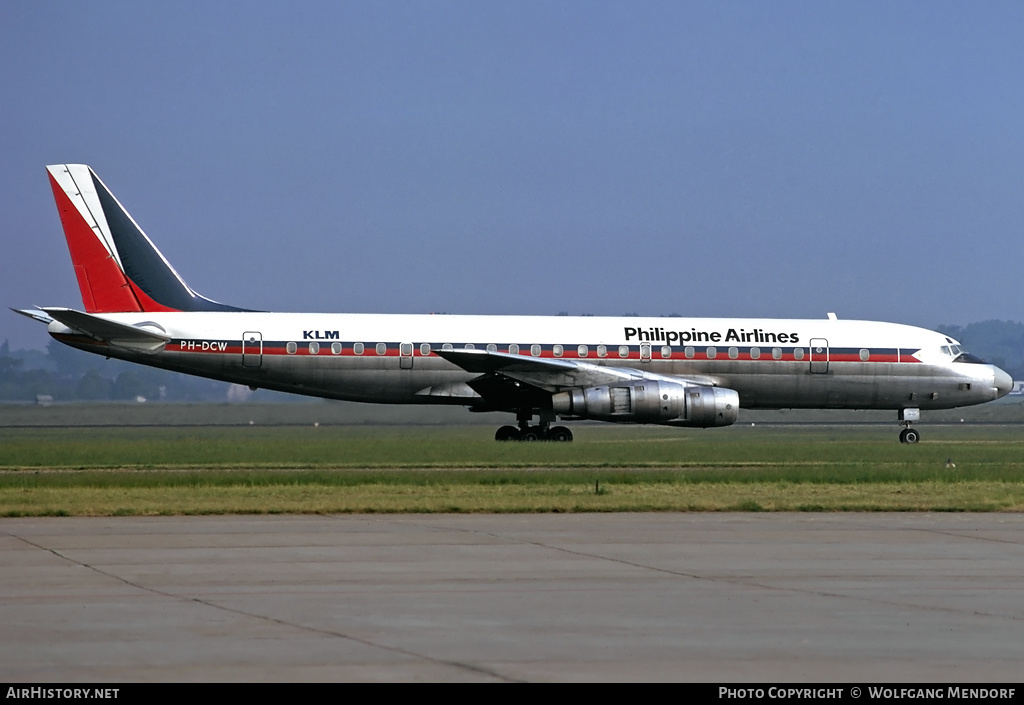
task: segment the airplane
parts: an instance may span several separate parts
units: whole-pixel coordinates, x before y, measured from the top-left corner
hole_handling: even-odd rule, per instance
[[[741,409],[887,409],[897,411],[901,443],[918,443],[920,411],[980,404],[1005,396],[1014,385],[1009,374],[965,351],[958,342],[938,332],[893,323],[838,319],[833,313],[822,319],[684,318],[289,313],[252,311],[215,302],[191,290],[89,165],[59,164],[47,168],[85,309],[50,307],[14,311],[45,323],[52,338],[70,346],[100,355],[247,386],[325,398],[375,403],[464,405],[471,410],[515,413],[517,424],[499,427],[494,437],[500,441],[572,441],[572,431],[556,422],[583,420],[705,428],[733,425]]]

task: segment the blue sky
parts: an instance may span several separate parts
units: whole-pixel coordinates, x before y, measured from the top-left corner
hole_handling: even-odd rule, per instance
[[[1019,269],[1024,245],[1024,4],[1017,2],[380,2],[8,2],[0,3],[0,195],[5,251],[0,278],[0,300],[5,306],[82,305],[43,166],[61,162],[90,164],[194,289],[219,301],[258,309],[354,312],[559,313],[731,316],[868,318],[925,325],[1022,318]],[[45,329],[10,313],[0,316],[0,337],[16,348],[45,346]]]

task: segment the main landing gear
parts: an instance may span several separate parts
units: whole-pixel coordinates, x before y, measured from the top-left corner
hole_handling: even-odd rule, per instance
[[[495,441],[543,441],[570,442],[574,439],[571,430],[563,426],[556,426],[550,427],[543,425],[529,426],[522,429],[509,425],[500,427],[495,434]]]
[[[542,412],[539,425],[530,425],[533,415],[532,410],[520,410],[517,414],[518,427],[509,425],[501,426],[495,434],[495,441],[539,441],[572,442],[573,434],[566,426],[550,426],[550,422],[554,420],[553,414],[546,414]]]
[[[900,432],[899,437],[900,442],[904,444],[915,444],[919,442],[920,438],[920,433],[915,429],[911,428],[911,424],[920,420],[920,410],[916,408],[905,408],[898,411],[898,416],[900,423],[906,427]]]

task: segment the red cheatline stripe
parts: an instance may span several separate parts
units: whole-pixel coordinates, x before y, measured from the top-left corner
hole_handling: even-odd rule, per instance
[[[385,357],[401,357],[398,344],[388,344],[386,355],[378,355],[374,344],[367,344],[362,354],[354,354],[351,342],[333,341],[342,343],[342,353],[333,353],[330,343],[321,343],[318,352],[310,353],[308,343],[297,344],[296,352],[288,353],[285,345],[278,342],[263,341],[262,348],[255,347],[251,350],[246,350],[246,354],[380,358]],[[808,363],[812,361],[808,354],[798,360],[790,351],[778,359],[764,351],[756,361],[745,352],[734,358],[728,357],[728,349],[719,351],[715,357],[709,358],[705,351],[696,351],[693,357],[687,358],[682,351],[674,351],[671,358],[662,358],[659,352],[648,359],[656,361],[698,361],[789,362]],[[238,354],[242,352],[241,344],[234,341],[175,340],[168,343],[168,349],[175,352]],[[816,357],[813,361],[817,363],[861,362],[916,363],[921,362],[908,353],[900,357],[894,354],[872,354],[867,361],[861,360],[858,354],[833,354],[827,361]],[[619,357],[617,347],[602,359],[594,354],[579,358],[575,352],[558,357],[550,350],[543,350],[540,356],[532,356],[527,348],[518,354],[526,358],[554,359],[604,360],[640,361],[638,350],[631,350],[628,357]],[[418,345],[414,349],[415,357],[422,357]],[[191,348],[182,347],[182,343],[193,344]],[[206,349],[201,349],[204,342],[208,343]],[[222,344],[226,345],[223,350],[218,347]]]

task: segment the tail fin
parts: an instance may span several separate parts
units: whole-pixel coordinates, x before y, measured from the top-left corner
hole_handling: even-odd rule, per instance
[[[245,310],[215,302],[199,295],[187,285],[88,165],[48,165],[49,177],[86,311],[90,313],[180,311],[236,311]]]

